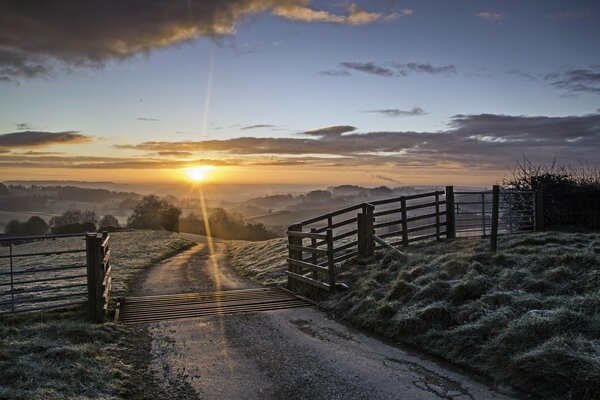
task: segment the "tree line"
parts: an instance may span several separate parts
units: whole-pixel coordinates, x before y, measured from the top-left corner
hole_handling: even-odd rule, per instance
[[[236,213],[230,213],[221,208],[211,209],[208,213],[206,221],[193,212],[182,218],[182,210],[166,200],[154,195],[147,195],[134,205],[132,214],[128,218],[126,227],[132,229],[165,230],[175,232],[183,232],[204,235],[210,234],[215,237],[227,239],[256,240],[262,240],[275,237],[273,233],[267,230],[261,222],[257,224],[247,223],[241,215]],[[5,227],[5,236],[31,236],[42,235],[50,232],[56,234],[91,232],[98,230],[116,231],[122,229],[117,219],[111,215],[105,215],[100,219],[94,210],[69,210],[59,216],[53,216],[48,222],[35,215],[25,222],[14,220],[9,221]]]

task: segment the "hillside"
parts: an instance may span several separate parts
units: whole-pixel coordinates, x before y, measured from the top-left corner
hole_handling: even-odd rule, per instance
[[[398,342],[410,344],[491,378],[498,382],[549,398],[564,399],[592,399],[600,397],[600,234],[573,234],[550,232],[500,238],[498,253],[492,255],[488,250],[488,240],[470,239],[425,243],[409,247],[406,258],[380,252],[369,263],[347,262],[338,268],[338,280],[348,284],[351,290],[336,294],[320,305],[324,310],[357,326]],[[285,282],[285,239],[277,239],[261,243],[234,242],[230,245],[233,266],[254,279],[270,284]]]

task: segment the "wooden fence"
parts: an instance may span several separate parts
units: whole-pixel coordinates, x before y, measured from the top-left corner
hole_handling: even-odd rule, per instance
[[[453,237],[453,225],[446,222],[453,220],[446,206],[448,190],[373,201],[369,203],[363,203],[303,221],[290,226],[288,230],[288,285],[290,289],[314,299],[318,299],[335,290],[336,283],[335,264],[354,257],[371,257],[376,249],[389,246],[406,245],[417,241],[435,238]]]
[[[0,260],[5,261],[0,267],[0,315],[4,315],[65,308],[86,305],[91,319],[98,322],[103,322],[108,310],[111,288],[110,252],[109,247],[110,237],[105,231],[103,234],[87,233],[0,238],[1,249]],[[40,242],[56,241],[57,246],[40,246],[42,251],[25,252],[21,250],[25,243]],[[65,246],[74,245],[77,238],[85,239],[85,247],[64,249]]]
[[[321,299],[336,289],[336,264],[353,257],[364,258],[371,257],[377,249],[386,248],[398,251],[398,246],[407,246],[412,243],[424,240],[438,240],[460,236],[470,231],[470,225],[463,226],[465,201],[461,200],[462,195],[481,196],[483,211],[479,215],[482,219],[484,237],[489,233],[491,250],[495,252],[498,233],[516,233],[504,227],[520,224],[520,231],[527,231],[532,226],[539,229],[540,207],[533,192],[502,191],[495,185],[492,191],[480,192],[455,192],[453,186],[447,186],[445,190],[373,201],[356,205],[296,223],[288,228],[288,288],[316,300]],[[489,206],[485,197],[489,195]],[[473,212],[470,218],[477,213]]]

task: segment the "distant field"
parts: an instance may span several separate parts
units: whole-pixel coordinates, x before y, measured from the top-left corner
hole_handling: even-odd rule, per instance
[[[286,227],[294,223],[331,212],[340,209],[340,205],[334,206],[330,207],[310,210],[296,211],[287,213],[283,212],[279,212],[257,216],[247,218],[247,221],[253,223],[262,223],[268,227]]]
[[[349,284],[350,291],[337,293],[321,304],[322,308],[353,324],[398,342],[409,343],[452,362],[484,374],[499,383],[514,386],[547,399],[600,399],[600,234],[546,232],[500,237],[498,253],[489,253],[489,241],[477,238],[416,244],[406,248],[407,257],[398,257],[390,253],[380,252],[367,264],[351,260],[338,266],[338,280]],[[230,242],[231,264],[241,272],[264,284],[282,284],[286,282],[286,239],[275,239],[264,242]]]

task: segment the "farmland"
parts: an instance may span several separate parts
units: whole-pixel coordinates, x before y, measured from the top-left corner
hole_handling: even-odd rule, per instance
[[[338,280],[348,284],[351,290],[335,294],[320,305],[323,310],[354,325],[397,342],[408,344],[484,375],[501,384],[505,384],[549,398],[586,399],[596,398],[600,392],[600,319],[600,234],[547,232],[501,238],[497,254],[490,254],[488,240],[468,239],[424,243],[408,247],[405,258],[380,251],[368,262],[349,261],[338,267]],[[286,242],[282,239],[274,239],[267,243],[231,242],[230,247],[232,266],[255,280],[270,284],[285,283]],[[270,270],[266,260],[276,268]]]

